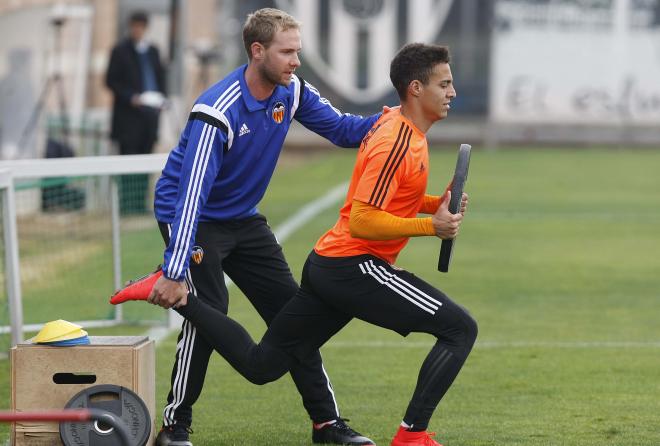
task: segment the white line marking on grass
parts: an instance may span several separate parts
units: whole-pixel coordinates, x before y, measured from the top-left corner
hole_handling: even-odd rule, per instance
[[[348,186],[348,181],[335,187],[322,196],[310,202],[302,207],[293,215],[282,223],[282,224],[273,230],[276,238],[281,245],[284,242],[299,229],[321,213],[341,200],[345,196]],[[173,329],[161,326],[150,329],[146,336],[158,343],[178,329],[178,328]],[[225,283],[228,288],[233,283],[229,277],[225,275]]]
[[[568,349],[614,348],[660,348],[660,341],[578,341],[556,342],[532,341],[478,341],[475,346],[475,349],[502,349],[525,348],[545,348]],[[394,349],[431,348],[434,344],[433,342],[417,341],[408,341],[403,340],[399,341],[330,341],[323,348],[381,348],[385,349],[389,348]]]
[[[164,339],[172,333],[179,329],[170,328],[166,326],[157,326],[149,329],[147,333],[147,337],[151,340],[155,341],[156,343],[160,343]]]
[[[348,186],[348,181],[333,188],[324,195],[302,207],[292,216],[275,229],[274,233],[279,242],[282,243],[291,235],[301,227],[310,221],[319,214],[345,197]]]

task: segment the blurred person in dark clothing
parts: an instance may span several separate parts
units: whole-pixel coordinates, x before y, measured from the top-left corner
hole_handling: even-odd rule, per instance
[[[114,95],[111,130],[111,137],[118,145],[120,155],[150,154],[157,139],[159,114],[164,102],[165,92],[164,72],[157,48],[147,42],[145,36],[148,24],[148,16],[142,11],[131,14],[129,21],[129,36],[121,41],[113,48],[106,76],[106,83]],[[123,175],[120,184],[121,207],[122,213],[141,213],[146,211],[146,194],[148,187],[148,175]]]

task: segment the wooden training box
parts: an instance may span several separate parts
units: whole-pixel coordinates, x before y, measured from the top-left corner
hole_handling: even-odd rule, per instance
[[[152,423],[151,434],[148,444],[153,441],[155,424],[155,355],[154,342],[143,336],[91,336],[89,345],[66,347],[59,347],[30,343],[20,344],[10,349],[11,385],[11,409],[19,411],[58,409],[63,409],[69,400],[80,391],[93,386],[103,384],[111,384],[125,387],[136,393],[146,403]],[[11,444],[17,446],[30,445],[39,446],[62,445],[59,432],[59,423],[39,422],[12,422]]]

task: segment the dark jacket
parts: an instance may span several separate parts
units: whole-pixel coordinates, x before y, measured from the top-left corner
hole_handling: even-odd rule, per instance
[[[106,84],[114,94],[114,99],[111,129],[111,137],[121,143],[139,138],[144,139],[139,132],[148,132],[150,138],[155,142],[158,125],[158,114],[155,109],[144,107],[137,107],[131,104],[132,96],[142,93],[144,89],[139,57],[133,43],[130,39],[125,39],[116,45],[112,51],[106,76]],[[160,61],[158,50],[154,46],[149,46],[147,54],[153,68],[159,92],[166,94],[165,86],[164,71]]]

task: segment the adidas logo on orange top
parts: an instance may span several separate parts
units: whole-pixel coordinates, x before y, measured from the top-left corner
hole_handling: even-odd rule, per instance
[[[250,130],[245,123],[243,123],[239,131],[239,137],[244,135],[251,132],[250,131]]]

